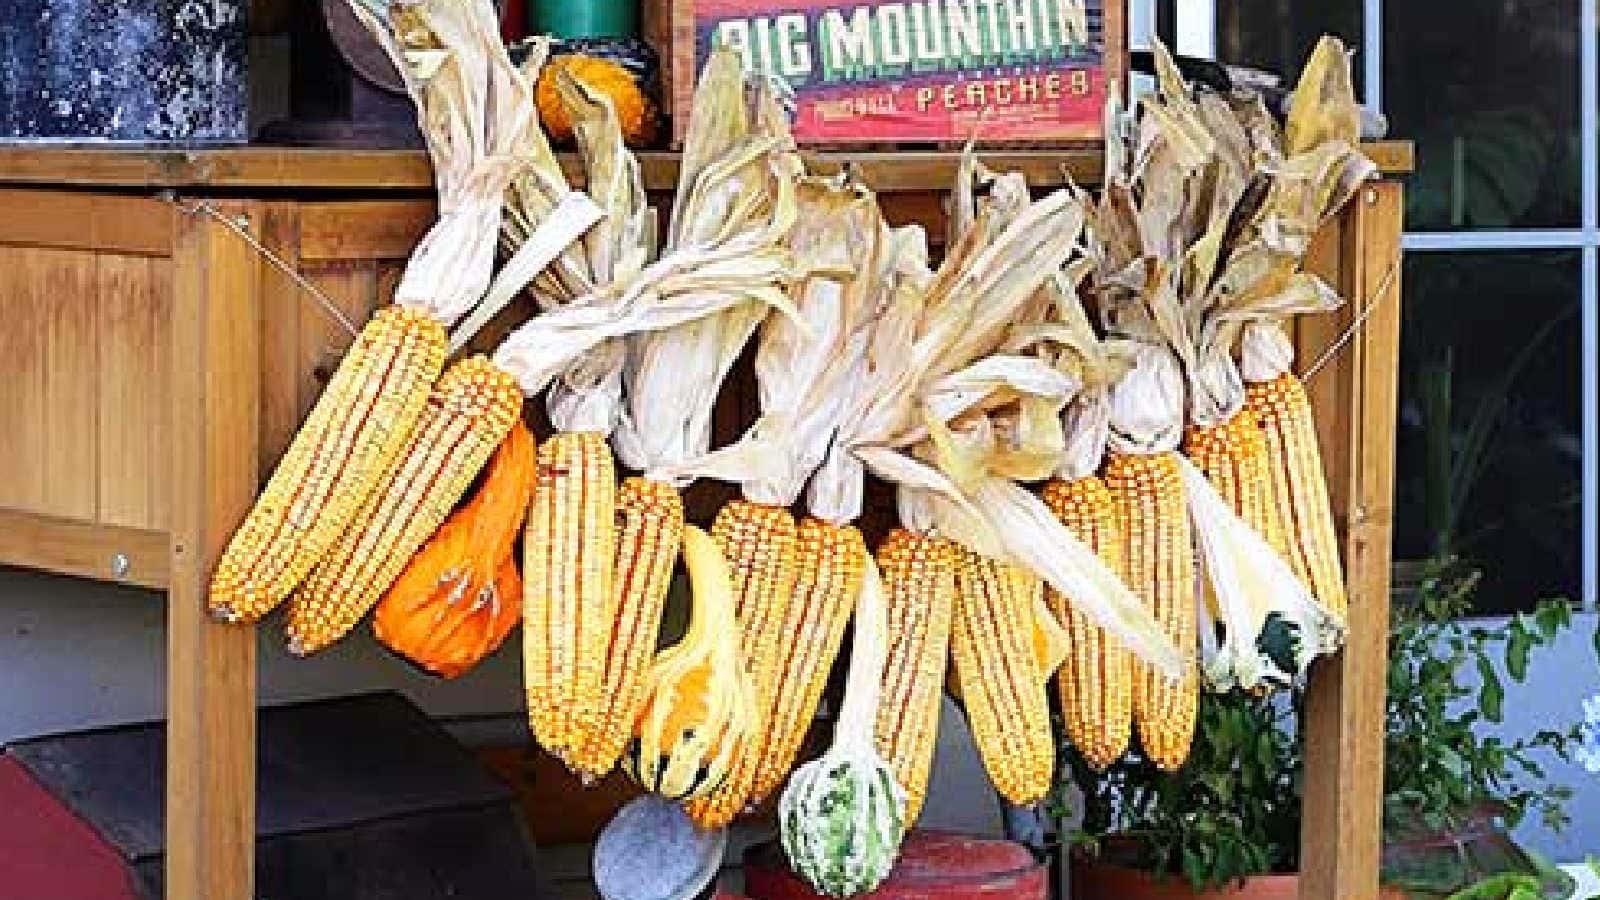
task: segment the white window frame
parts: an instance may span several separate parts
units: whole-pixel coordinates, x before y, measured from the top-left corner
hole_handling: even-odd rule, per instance
[[[1600,474],[1600,346],[1597,342],[1600,320],[1600,145],[1600,85],[1600,33],[1597,29],[1597,0],[1579,0],[1580,57],[1581,211],[1578,229],[1536,229],[1489,231],[1407,231],[1402,238],[1403,249],[1413,252],[1449,252],[1537,249],[1576,249],[1581,255],[1582,438],[1581,601],[1584,610],[1594,612],[1600,602]],[[1214,58],[1216,47],[1216,0],[1174,0],[1175,46],[1180,53]],[[1383,0],[1363,0],[1362,60],[1366,106],[1380,113],[1383,108]],[[1146,45],[1154,28],[1156,0],[1129,0],[1131,22],[1147,23],[1143,29],[1130,29],[1130,46]]]

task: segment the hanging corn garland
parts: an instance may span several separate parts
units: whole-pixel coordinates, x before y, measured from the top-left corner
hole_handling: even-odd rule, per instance
[[[509,62],[495,30],[491,5],[426,0],[399,10],[393,29],[357,3],[353,8],[395,61],[414,99],[434,167],[443,213],[413,253],[395,293],[395,308],[381,311],[364,327],[218,564],[208,601],[214,615],[232,621],[255,621],[312,576],[291,613],[291,650],[308,654],[339,638],[377,601],[412,553],[437,527],[510,424],[514,401],[505,391],[508,379],[484,363],[470,361],[434,390],[446,356],[445,327],[470,311],[489,287],[503,193],[514,171],[509,153],[523,138],[532,112],[530,88]],[[539,269],[592,224],[599,212],[580,198],[562,197],[562,214],[541,235],[530,263]],[[374,524],[404,519],[403,528]],[[434,487],[433,472],[449,474]]]
[[[714,50],[700,79],[669,230],[661,236],[612,100],[565,71],[543,71],[549,44],[536,40],[520,69],[504,56],[485,0],[419,0],[384,22],[361,12],[408,79],[438,172],[443,218],[415,252],[395,302],[364,329],[217,569],[210,603],[219,617],[251,621],[288,595],[292,651],[312,654],[343,636],[374,606],[377,638],[430,672],[454,678],[491,653],[520,618],[529,724],[536,740],[588,783],[621,765],[643,788],[681,802],[696,825],[712,830],[779,791],[782,841],[798,873],[821,892],[844,897],[879,885],[925,800],[945,687],[959,698],[988,776],[1008,803],[1035,804],[1055,786],[1052,679],[1069,739],[1093,768],[1114,764],[1136,739],[1145,759],[1170,772],[1189,755],[1201,688],[1260,690],[1292,681],[1343,639],[1344,590],[1309,409],[1293,368],[1286,319],[1338,303],[1320,279],[1299,270],[1312,233],[1372,170],[1354,149],[1353,100],[1337,43],[1320,44],[1281,132],[1257,101],[1192,90],[1157,46],[1158,90],[1131,120],[1107,107],[1106,187],[1097,200],[1073,187],[1035,198],[1021,175],[992,173],[969,152],[959,162],[944,262],[933,270],[921,229],[888,227],[873,195],[851,177],[805,175],[772,84],[747,80],[735,52]],[[712,408],[735,361],[753,338],[761,417],[738,442],[711,447]],[[833,745],[819,760],[795,768],[853,614],[856,622],[845,702]],[[530,87],[540,77],[572,128],[587,182],[574,192],[537,121]],[[868,471],[895,486],[901,523],[872,554],[857,528]],[[538,310],[493,353],[444,363],[525,288]],[[705,531],[685,522],[681,489],[704,476],[741,486]],[[658,653],[663,608],[680,558],[691,590],[689,629]],[[555,434],[537,444],[521,420],[523,397],[544,393]],[[496,242],[507,259],[490,278]]]

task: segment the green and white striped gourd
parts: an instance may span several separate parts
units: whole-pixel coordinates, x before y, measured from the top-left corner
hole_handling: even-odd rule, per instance
[[[874,729],[887,650],[887,615],[880,573],[869,555],[857,603],[849,675],[833,745],[822,757],[795,770],[780,800],[780,828],[783,847],[793,870],[814,889],[830,897],[847,897],[873,890],[887,878],[895,862],[905,831],[906,794],[874,744]]]

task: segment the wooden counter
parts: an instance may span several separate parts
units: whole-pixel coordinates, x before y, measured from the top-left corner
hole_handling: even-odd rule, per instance
[[[420,153],[249,148],[195,151],[0,146],[0,382],[0,562],[166,590],[168,597],[167,897],[222,900],[252,896],[256,671],[253,629],[213,623],[203,609],[209,569],[345,347],[348,338],[289,280],[225,225],[187,202],[201,196],[325,292],[358,322],[391,295],[406,255],[433,217],[428,166]],[[1305,853],[1307,897],[1359,900],[1376,896],[1399,299],[1401,185],[1389,179],[1366,188],[1319,239],[1312,262],[1351,303],[1300,329],[1300,360],[1310,363],[1372,302],[1363,328],[1308,385],[1316,406],[1336,513],[1344,531],[1351,592],[1352,639],[1343,656],[1318,664],[1310,698]],[[943,234],[940,200],[954,173],[955,156],[932,153],[817,156],[819,167],[848,163],[882,193],[891,219],[924,221],[933,235]],[[1099,177],[1095,154],[1032,151],[985,156],[993,168],[1023,170],[1039,186]],[[1389,176],[1410,170],[1411,145],[1387,142],[1367,148]],[[641,158],[650,188],[671,189],[677,158],[650,152]]]

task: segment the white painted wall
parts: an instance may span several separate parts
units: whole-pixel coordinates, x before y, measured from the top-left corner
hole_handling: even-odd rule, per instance
[[[164,717],[165,633],[162,594],[0,567],[0,743],[27,736]],[[387,688],[398,689],[433,715],[448,716],[504,712],[521,708],[520,666],[511,646],[459,681],[446,682],[421,675],[376,644],[365,629],[316,658],[300,661],[282,650],[281,630],[275,618],[260,629],[259,682],[263,704]]]

